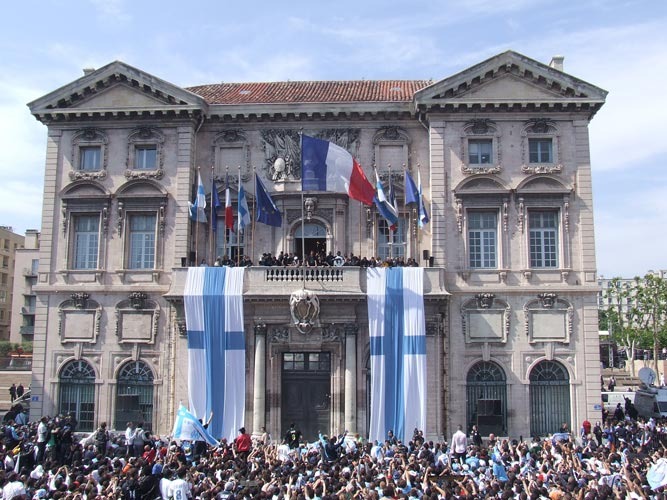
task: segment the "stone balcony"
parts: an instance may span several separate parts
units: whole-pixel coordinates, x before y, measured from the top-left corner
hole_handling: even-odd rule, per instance
[[[288,267],[272,267],[255,266],[246,268],[244,283],[244,295],[256,297],[269,296],[288,296],[293,292],[304,287],[315,292],[325,294],[347,296],[365,295],[367,290],[366,279],[366,269],[357,267],[316,267],[310,268]],[[445,287],[445,274],[443,268],[424,268],[424,295],[435,297],[449,295]],[[173,268],[171,286],[169,292],[165,294],[165,299],[176,300],[182,298],[187,275],[187,268]]]

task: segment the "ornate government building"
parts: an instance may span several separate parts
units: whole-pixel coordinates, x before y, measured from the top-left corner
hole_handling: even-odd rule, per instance
[[[561,57],[546,65],[509,50],[440,81],[310,81],[212,84],[183,89],[121,62],[112,62],[28,104],[32,114],[47,127],[43,213],[36,293],[31,416],[75,412],[81,430],[91,430],[102,420],[121,430],[128,420],[141,420],[155,432],[169,434],[180,401],[188,401],[188,360],[183,295],[188,267],[225,255],[248,255],[256,265],[245,269],[243,290],[246,382],[245,425],[252,433],[264,426],[277,438],[294,421],[311,441],[317,430],[368,432],[370,386],[366,270],[355,266],[305,268],[257,265],[263,253],[339,252],[345,256],[414,258],[424,269],[428,393],[426,436],[447,437],[459,424],[502,435],[525,436],[555,432],[564,421],[575,429],[583,419],[598,419],[600,368],[597,319],[597,288],[588,123],[604,103],[607,92],[563,72]],[[300,132],[333,142],[351,152],[374,182],[373,165],[386,188],[391,180],[397,194],[400,218],[394,233],[376,210],[335,192],[301,192]],[[235,211],[239,178],[253,206],[256,171],[283,215],[282,227],[254,223],[242,232],[226,230],[222,214],[216,231],[189,218],[188,203],[195,199],[198,166],[210,206],[211,178],[215,178],[223,205],[228,177]],[[304,281],[319,299],[320,311],[315,327],[303,334],[294,324],[288,300]],[[404,171],[421,180],[430,222],[420,229],[415,206],[403,204]]]

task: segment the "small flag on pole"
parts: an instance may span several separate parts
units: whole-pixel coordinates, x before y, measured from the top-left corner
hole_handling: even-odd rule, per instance
[[[198,185],[194,203],[189,203],[189,207],[190,217],[193,221],[198,222],[207,222],[206,213],[205,214],[206,205],[205,190],[201,179],[201,175],[199,172],[198,177]]]
[[[382,217],[386,219],[392,231],[397,227],[398,219],[398,212],[394,204],[386,196],[381,182],[376,171],[376,179],[377,193],[375,199],[374,197],[375,204]],[[390,193],[392,192],[390,182]]]
[[[215,180],[212,176],[211,201],[211,228],[214,233],[218,232],[217,231],[217,221],[218,217],[217,210],[221,207],[221,203],[219,197]]]
[[[428,224],[430,220],[427,212],[425,207],[422,189],[421,177],[420,170],[418,170],[418,176],[419,208],[419,221],[418,223],[420,228],[422,228],[427,224]]]
[[[233,232],[234,226],[233,210],[231,201],[231,197],[229,180],[229,176],[227,173],[226,178],[225,201],[225,227]]]
[[[240,170],[239,172],[239,179],[238,202],[238,225],[240,230],[244,230],[244,228],[251,224],[251,219],[246,196],[241,180]]]
[[[266,190],[258,175],[255,173],[256,187],[257,212],[256,221],[272,226],[279,227],[282,225],[282,217],[280,212],[269,194]]]

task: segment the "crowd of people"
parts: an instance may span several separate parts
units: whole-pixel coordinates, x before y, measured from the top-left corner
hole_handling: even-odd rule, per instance
[[[357,256],[353,254],[343,254],[339,251],[334,254],[331,250],[328,254],[323,251],[310,251],[307,256],[303,264],[307,267],[378,267],[418,267],[418,263],[411,257],[406,260],[403,256],[392,258],[369,257],[371,258]],[[259,262],[259,266],[281,266],[286,267],[297,266],[301,266],[302,264],[298,255],[294,253],[281,251],[277,256],[270,253],[264,253]]]
[[[140,499],[310,499],[456,498],[551,499],[667,498],[662,485],[667,484],[667,423],[625,419],[596,423],[583,422],[580,432],[569,432],[566,426],[549,438],[501,439],[492,434],[483,437],[476,427],[465,433],[460,426],[448,442],[428,441],[418,429],[403,443],[390,431],[383,442],[366,442],[357,435],[320,436],[314,443],[304,443],[300,432],[292,425],[283,438],[275,443],[263,428],[253,439],[242,427],[235,442],[221,441],[217,447],[162,438],[145,431],[142,423],[129,424],[125,432],[111,433],[103,422],[94,433],[78,435],[76,419],[71,414],[18,425],[11,420],[4,427],[4,440],[0,458],[5,468],[0,477],[3,500],[52,498],[64,500],[105,498]]]

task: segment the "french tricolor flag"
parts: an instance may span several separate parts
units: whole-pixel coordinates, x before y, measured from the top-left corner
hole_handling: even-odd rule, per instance
[[[226,179],[225,202],[225,226],[233,232],[234,226],[233,211],[232,206],[230,188],[229,180],[229,176],[227,174]]]
[[[302,135],[302,191],[321,191],[345,193],[351,198],[359,201],[367,205],[372,205],[376,190],[366,177],[359,163],[343,148],[327,141]]]

